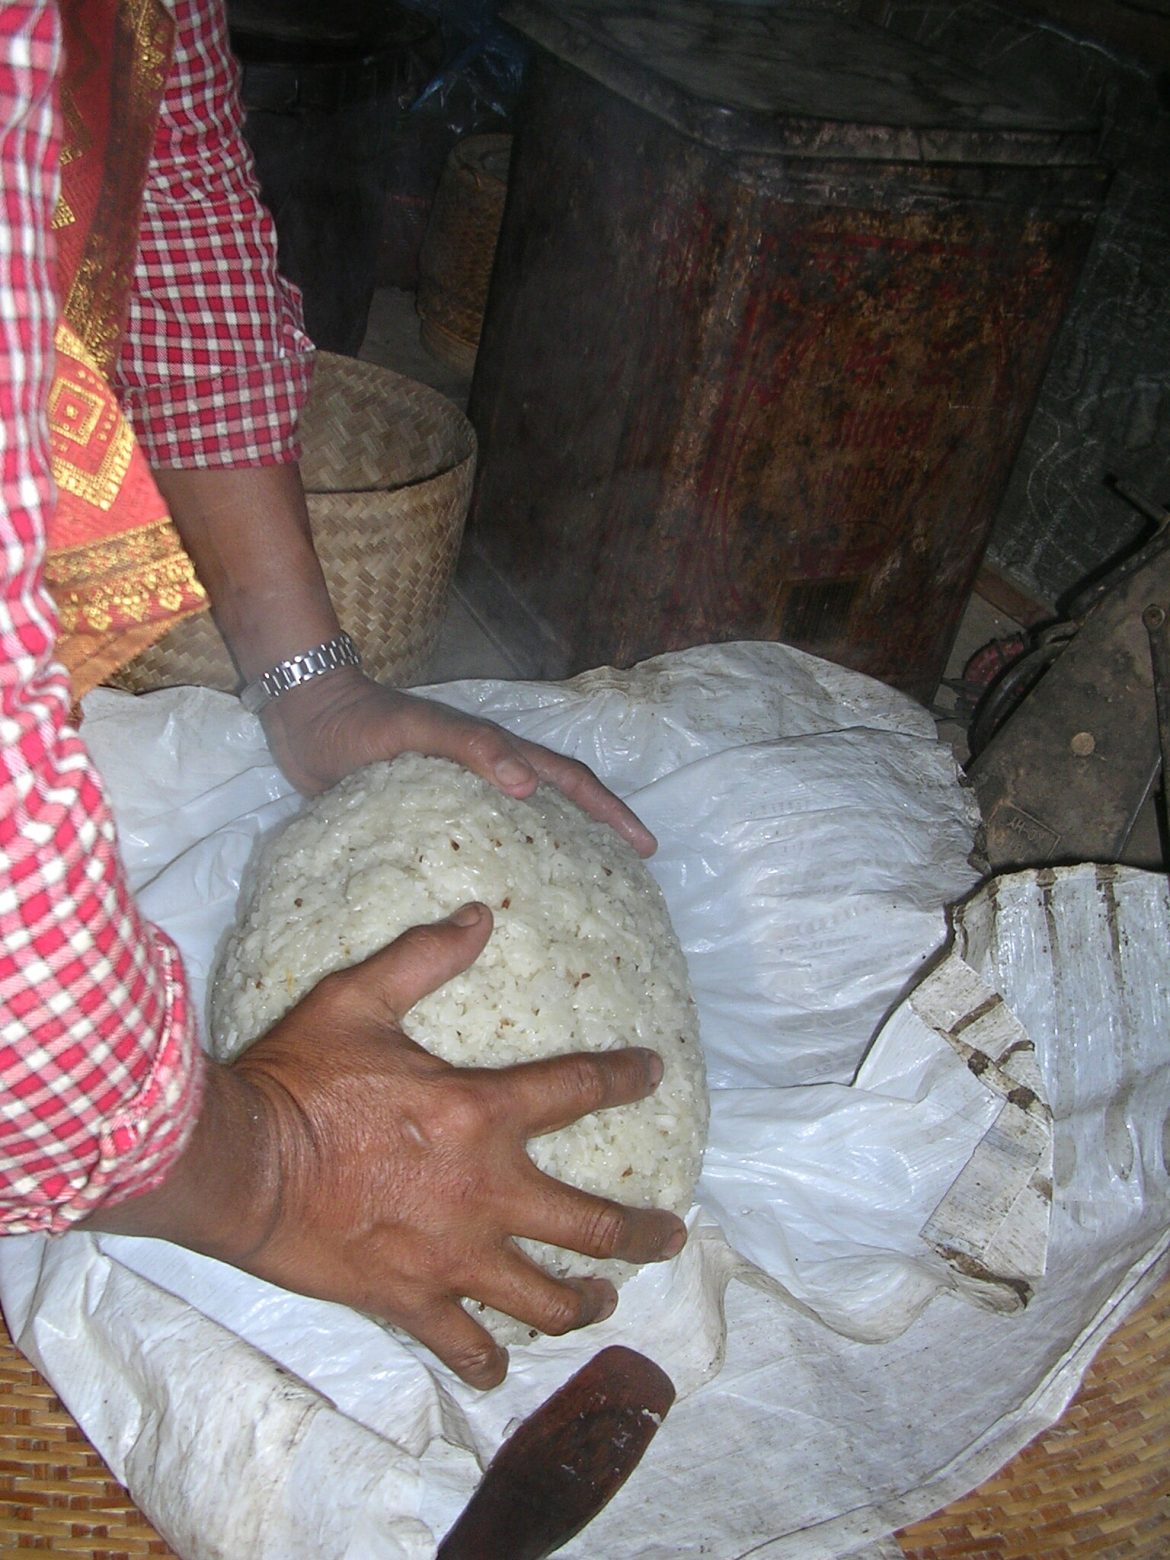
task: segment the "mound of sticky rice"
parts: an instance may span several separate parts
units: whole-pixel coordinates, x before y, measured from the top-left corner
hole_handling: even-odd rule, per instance
[[[704,1069],[686,964],[660,890],[636,853],[610,829],[586,817],[554,788],[542,784],[529,800],[512,800],[461,767],[444,760],[408,755],[353,773],[263,844],[250,867],[234,928],[221,952],[212,986],[212,1049],[228,1060],[265,1032],[324,975],[365,959],[412,925],[443,918],[471,899],[489,905],[495,929],[476,963],[413,1007],[403,1025],[414,1040],[453,1065],[500,1066],[572,1052],[647,1045],[663,1057],[665,1073],[655,1093],[643,1101],[596,1113],[529,1143],[530,1156],[542,1170],[573,1185],[629,1205],[688,1211],[700,1169],[708,1116]],[[525,1249],[547,1269],[561,1276],[602,1275],[619,1284],[631,1267],[525,1241]],[[523,1330],[473,1306],[498,1337],[515,1342]]]

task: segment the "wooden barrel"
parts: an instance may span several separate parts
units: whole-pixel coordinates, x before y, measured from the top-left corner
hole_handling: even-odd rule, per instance
[[[468,540],[555,640],[567,672],[730,639],[779,639],[930,699],[944,669],[1056,335],[1078,276],[1106,184],[1093,125],[1080,106],[1049,106],[1042,91],[1016,98],[958,63],[853,17],[811,7],[723,5],[671,0],[633,11],[619,0],[510,0],[508,18],[535,46],[469,408],[481,451]]]

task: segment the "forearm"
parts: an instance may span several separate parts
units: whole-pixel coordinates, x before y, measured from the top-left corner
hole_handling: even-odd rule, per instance
[[[213,613],[243,680],[250,680],[284,658],[306,650],[336,635],[339,625],[313,544],[300,474],[295,464],[237,469],[155,470],[155,477],[212,603]]]

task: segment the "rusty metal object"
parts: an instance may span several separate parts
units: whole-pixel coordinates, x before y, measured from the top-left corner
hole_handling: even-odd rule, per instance
[[[436,1560],[541,1560],[569,1541],[606,1505],[634,1470],[674,1401],[675,1389],[667,1374],[646,1356],[620,1345],[601,1350],[517,1428],[495,1455],[473,1497],[439,1547]]]
[[[473,543],[563,644],[568,671],[728,638],[782,639],[930,698],[937,685],[1104,191],[1084,139],[987,98],[947,99],[951,81],[926,51],[903,61],[901,115],[843,61],[858,26],[836,15],[770,8],[556,6],[526,0],[517,19],[539,41],[527,116],[518,131],[508,202],[470,405],[482,452],[469,530]],[[731,58],[705,33],[685,58],[667,53],[710,9]],[[870,28],[863,42],[893,49],[889,36]]]
[[[1075,621],[1063,620],[1038,629],[1027,642],[1027,648],[993,681],[975,707],[967,729],[968,754],[973,758],[977,757],[1020,702],[1036,685],[1047,669],[1061,655],[1079,626]]]
[[[1147,621],[1148,606],[1170,600],[1170,531],[1164,530],[1119,569],[1106,588],[1096,592],[1093,604],[1055,662],[977,756],[968,769],[984,815],[987,863],[993,872],[1082,860],[1117,861],[1155,781],[1162,759],[1158,717],[1168,713],[1165,665],[1159,667],[1155,636],[1165,657],[1164,622],[1151,631]]]

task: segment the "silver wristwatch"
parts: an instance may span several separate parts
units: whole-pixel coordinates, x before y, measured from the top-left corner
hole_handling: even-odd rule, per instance
[[[345,666],[361,667],[361,656],[354,642],[347,632],[342,633],[309,650],[279,662],[243,688],[239,696],[244,708],[254,715],[272,700],[317,677]]]

